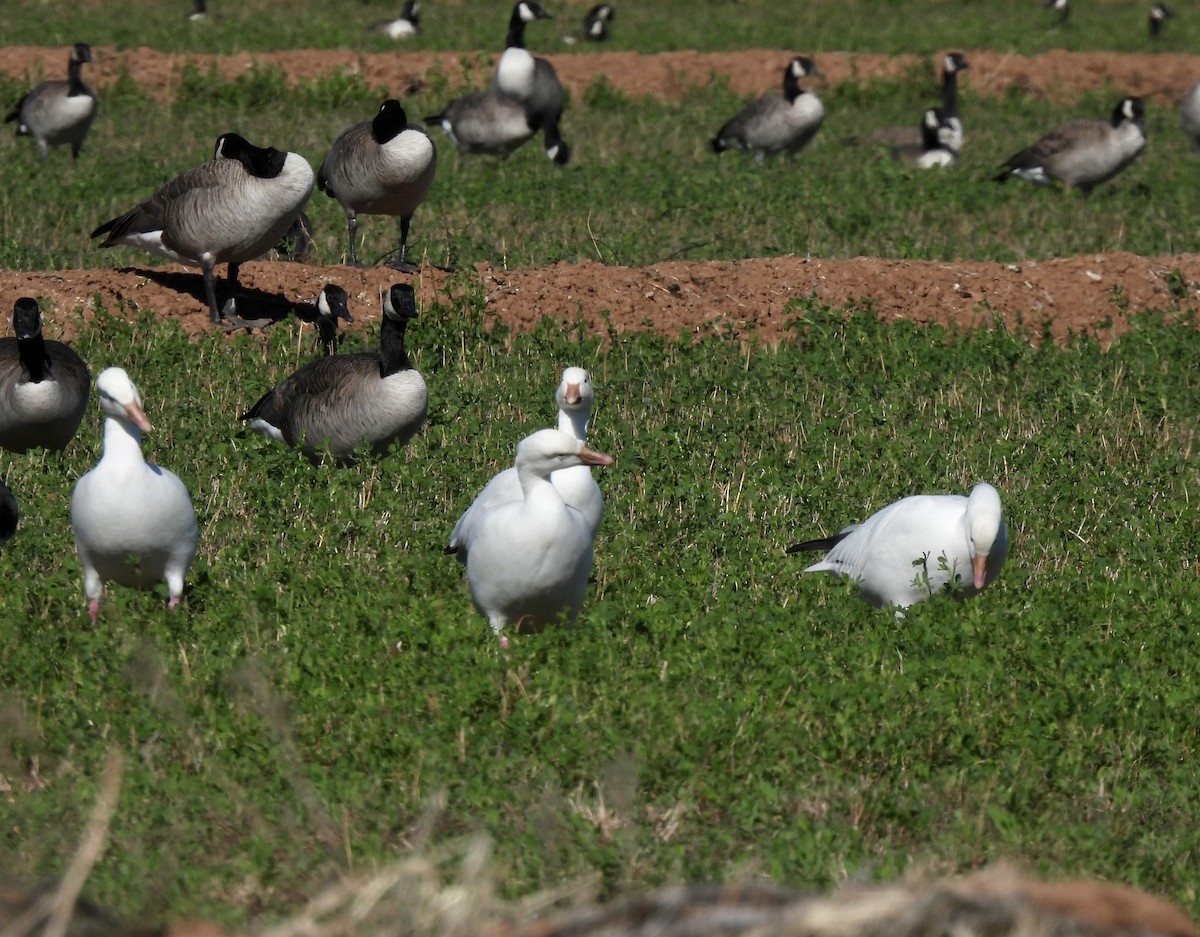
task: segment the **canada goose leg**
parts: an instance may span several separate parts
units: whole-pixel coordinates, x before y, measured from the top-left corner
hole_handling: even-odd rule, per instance
[[[417,273],[419,269],[416,265],[406,260],[407,242],[412,217],[411,214],[400,218],[401,233],[397,259],[388,265],[392,268],[404,273]]]
[[[360,266],[356,254],[356,239],[357,223],[356,216],[352,214],[348,216],[347,224],[349,248],[349,265],[354,266]]]
[[[210,263],[202,268],[202,272],[207,300],[209,305],[211,321],[218,322],[221,320],[221,313],[217,302],[216,293],[216,277],[213,267]]]

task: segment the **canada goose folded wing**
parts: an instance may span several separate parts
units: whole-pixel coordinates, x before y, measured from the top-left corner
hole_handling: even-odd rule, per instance
[[[457,149],[462,153],[506,156],[529,140],[541,127],[540,121],[514,97],[495,90],[471,92],[451,102],[439,113],[425,118],[425,122],[432,126],[440,126]]]

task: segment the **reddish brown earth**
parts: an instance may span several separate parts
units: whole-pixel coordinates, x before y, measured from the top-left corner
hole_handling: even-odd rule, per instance
[[[603,313],[617,330],[656,329],[666,333],[753,335],[769,342],[779,338],[789,300],[812,295],[833,306],[868,297],[882,317],[969,325],[989,322],[995,314],[1009,324],[1048,321],[1055,337],[1092,330],[1109,321],[1119,331],[1127,313],[1173,305],[1166,276],[1178,268],[1194,297],[1200,276],[1200,254],[1155,258],[1112,253],[1017,264],[895,261],[870,258],[843,260],[791,257],[710,263],[666,262],[636,269],[584,263],[512,271],[483,266],[475,272],[488,300],[487,313],[520,328],[548,315],[572,322],[581,314],[593,322]],[[1069,102],[1087,89],[1111,85],[1171,107],[1200,75],[1200,56],[1049,52],[1032,58],[968,49],[972,68],[962,79],[972,94],[998,95],[1015,86],[1027,93]],[[720,73],[739,92],[750,93],[776,84],[781,54],[778,50],[751,50],[734,53],[593,53],[550,56],[565,84],[578,96],[599,73],[626,94],[674,98]],[[147,308],[182,321],[190,332],[209,328],[199,276],[180,267],[0,273],[0,296],[30,295],[49,298],[57,308],[91,314],[97,294],[108,310]],[[293,80],[347,70],[361,72],[370,84],[402,90],[420,83],[429,69],[437,69],[452,82],[482,84],[490,66],[483,55],[465,72],[460,53],[405,52],[368,54],[334,51],[291,51],[226,57],[189,55],[204,70],[214,63],[228,77],[259,66],[281,66]],[[243,265],[242,286],[273,315],[283,315],[288,302],[313,299],[312,292],[297,294],[292,284],[335,279],[363,304],[377,305],[380,292],[396,276],[385,269],[305,268],[266,262]],[[98,49],[90,80],[100,88],[124,71],[155,94],[168,99],[178,79],[182,58],[144,49],[121,52]],[[820,64],[827,83],[903,75],[921,63],[916,58],[822,52]],[[60,72],[62,49],[9,47],[0,61],[0,70],[25,78]],[[462,278],[426,267],[417,282],[422,302],[462,287]],[[1125,310],[1118,310],[1111,297],[1119,289]],[[62,326],[68,338],[77,323]]]

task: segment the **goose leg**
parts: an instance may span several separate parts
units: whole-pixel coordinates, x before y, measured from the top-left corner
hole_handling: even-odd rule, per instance
[[[202,268],[202,272],[207,300],[209,305],[211,321],[218,322],[221,320],[221,313],[217,302],[216,293],[216,278],[213,265],[209,264]]]
[[[360,266],[356,254],[356,241],[357,221],[355,215],[351,214],[348,217],[347,224],[349,247],[349,265],[354,266]]]
[[[412,216],[411,214],[400,218],[401,236],[398,250],[399,258],[388,265],[392,268],[405,273],[417,273],[419,268],[406,260],[407,242]]]

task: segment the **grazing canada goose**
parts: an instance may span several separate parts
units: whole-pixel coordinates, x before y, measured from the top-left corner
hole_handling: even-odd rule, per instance
[[[800,79],[821,74],[809,57],[797,56],[784,67],[782,94],[766,94],[747,105],[725,124],[711,141],[712,150],[717,154],[735,148],[755,153],[755,161],[761,164],[766,156],[782,152],[796,153],[810,142],[821,126],[825,113],[822,103],[816,95],[801,88]]]
[[[563,41],[568,44],[573,44],[581,37],[584,41],[597,42],[607,41],[610,37],[610,30],[609,25],[615,17],[615,11],[612,5],[605,3],[600,3],[591,7],[584,16],[581,29],[578,35],[570,34],[563,37]]]
[[[1052,10],[1059,14],[1055,24],[1060,26],[1066,24],[1070,15],[1070,4],[1069,0],[1045,0],[1044,8]]]
[[[436,170],[436,149],[422,126],[409,123],[403,106],[395,98],[384,101],[373,120],[359,122],[342,131],[333,144],[318,174],[318,188],[340,202],[347,216],[350,265],[357,265],[356,236],[358,213],[395,215],[400,217],[399,257],[390,266],[405,272],[416,272],[417,266],[406,261],[407,239],[413,214],[429,192]]]
[[[420,31],[419,21],[420,13],[420,5],[418,0],[406,0],[400,15],[392,19],[378,21],[368,26],[368,31],[382,33],[396,41],[417,35]]]
[[[510,466],[494,476],[459,519],[452,532],[445,552],[455,554],[460,562],[466,563],[472,539],[481,518],[501,504],[522,499],[522,490],[516,467]],[[559,410],[558,429],[584,444],[594,399],[594,393],[588,372],[579,367],[567,367],[554,395]],[[583,516],[593,536],[597,532],[603,511],[602,495],[587,465],[555,470],[549,478],[563,501]]]
[[[1180,120],[1183,131],[1193,142],[1196,147],[1200,150],[1200,81],[1196,81],[1189,90],[1180,104]]]
[[[1113,177],[1128,166],[1144,149],[1146,142],[1144,105],[1140,97],[1125,97],[1117,104],[1108,122],[1093,120],[1073,120],[1059,126],[1028,147],[1010,157],[993,180],[1004,183],[1011,175],[1041,185],[1050,185],[1056,180],[1089,194],[1093,187]]]
[[[409,362],[405,345],[407,322],[417,316],[414,291],[409,284],[394,284],[385,297],[381,333],[381,351],[321,357],[301,367],[256,402],[242,417],[255,431],[292,447],[299,447],[310,460],[319,462],[326,451],[338,462],[350,462],[357,447],[368,443],[375,454],[386,455],[393,442],[403,445],[417,433],[426,418],[428,397],[425,381]]]
[[[958,152],[953,147],[953,141],[961,138],[961,134],[945,116],[940,108],[929,108],[923,114],[920,129],[922,140],[920,144],[910,144],[893,147],[890,152],[891,157],[901,163],[921,169],[943,167],[952,165],[958,160]]]
[[[90,47],[85,43],[76,43],[70,54],[67,79],[43,81],[21,98],[5,118],[5,122],[18,121],[17,136],[33,136],[42,159],[47,158],[49,146],[70,144],[73,158],[77,159],[98,110],[96,95],[81,79],[82,64],[93,61]]]
[[[19,522],[19,511],[17,502],[10,488],[0,481],[0,545],[11,539],[15,533]]]
[[[226,262],[231,293],[237,290],[238,266],[275,246],[299,215],[312,192],[314,178],[311,166],[300,154],[253,146],[237,133],[226,133],[217,139],[213,159],[176,176],[128,212],[97,227],[90,237],[106,236],[100,248],[122,245],[147,250],[182,264],[201,267],[211,318],[215,323],[222,317],[216,294],[215,265]]]
[[[522,497],[496,506],[478,519],[466,561],[467,581],[473,601],[505,647],[508,641],[502,630],[511,625],[519,631],[535,631],[565,616],[572,623],[581,609],[593,560],[593,533],[583,514],[566,504],[549,477],[556,471],[576,466],[613,464],[610,456],[590,449],[569,433],[546,428],[525,438],[517,447],[515,465]]]
[[[565,165],[570,159],[570,148],[561,135],[560,123],[565,97],[561,83],[553,67],[546,59],[531,55],[525,47],[525,27],[530,22],[551,17],[535,0],[520,0],[513,8],[508,29],[505,50],[498,63],[492,82],[492,89],[511,96],[521,103],[529,114],[529,120],[542,130],[545,153],[557,165]]]
[[[494,89],[470,93],[451,102],[440,113],[425,118],[426,124],[440,126],[459,152],[490,154],[505,157],[529,140],[541,126],[517,99]]]
[[[43,339],[40,309],[35,299],[23,296],[14,303],[12,321],[15,338],[0,338],[0,447],[20,454],[32,448],[64,449],[76,433],[85,412],[90,392],[90,374],[86,365],[75,351],[62,342]]]
[[[826,572],[855,581],[864,600],[876,607],[896,606],[904,608],[951,589],[959,598],[976,595],[997,579],[1008,553],[1008,535],[997,490],[987,483],[978,483],[968,495],[914,495],[894,502],[860,523],[845,528],[835,535],[790,546],[787,553],[821,550],[827,551],[823,559],[802,572]]]
[[[169,470],[145,462],[140,445],[140,433],[153,429],[143,410],[139,392],[123,368],[111,367],[98,374],[96,385],[100,405],[105,414],[102,456],[97,465],[78,480],[71,499],[71,525],[83,570],[89,617],[95,625],[104,583],[108,579],[130,587],[146,589],[165,579],[169,595],[168,607],[173,610],[180,602],[185,578],[198,546],[198,529],[192,501],[182,481]]]
[[[1157,40],[1160,36],[1166,20],[1173,17],[1173,11],[1164,4],[1160,3],[1154,3],[1151,7],[1148,16],[1148,29],[1151,40]]]

